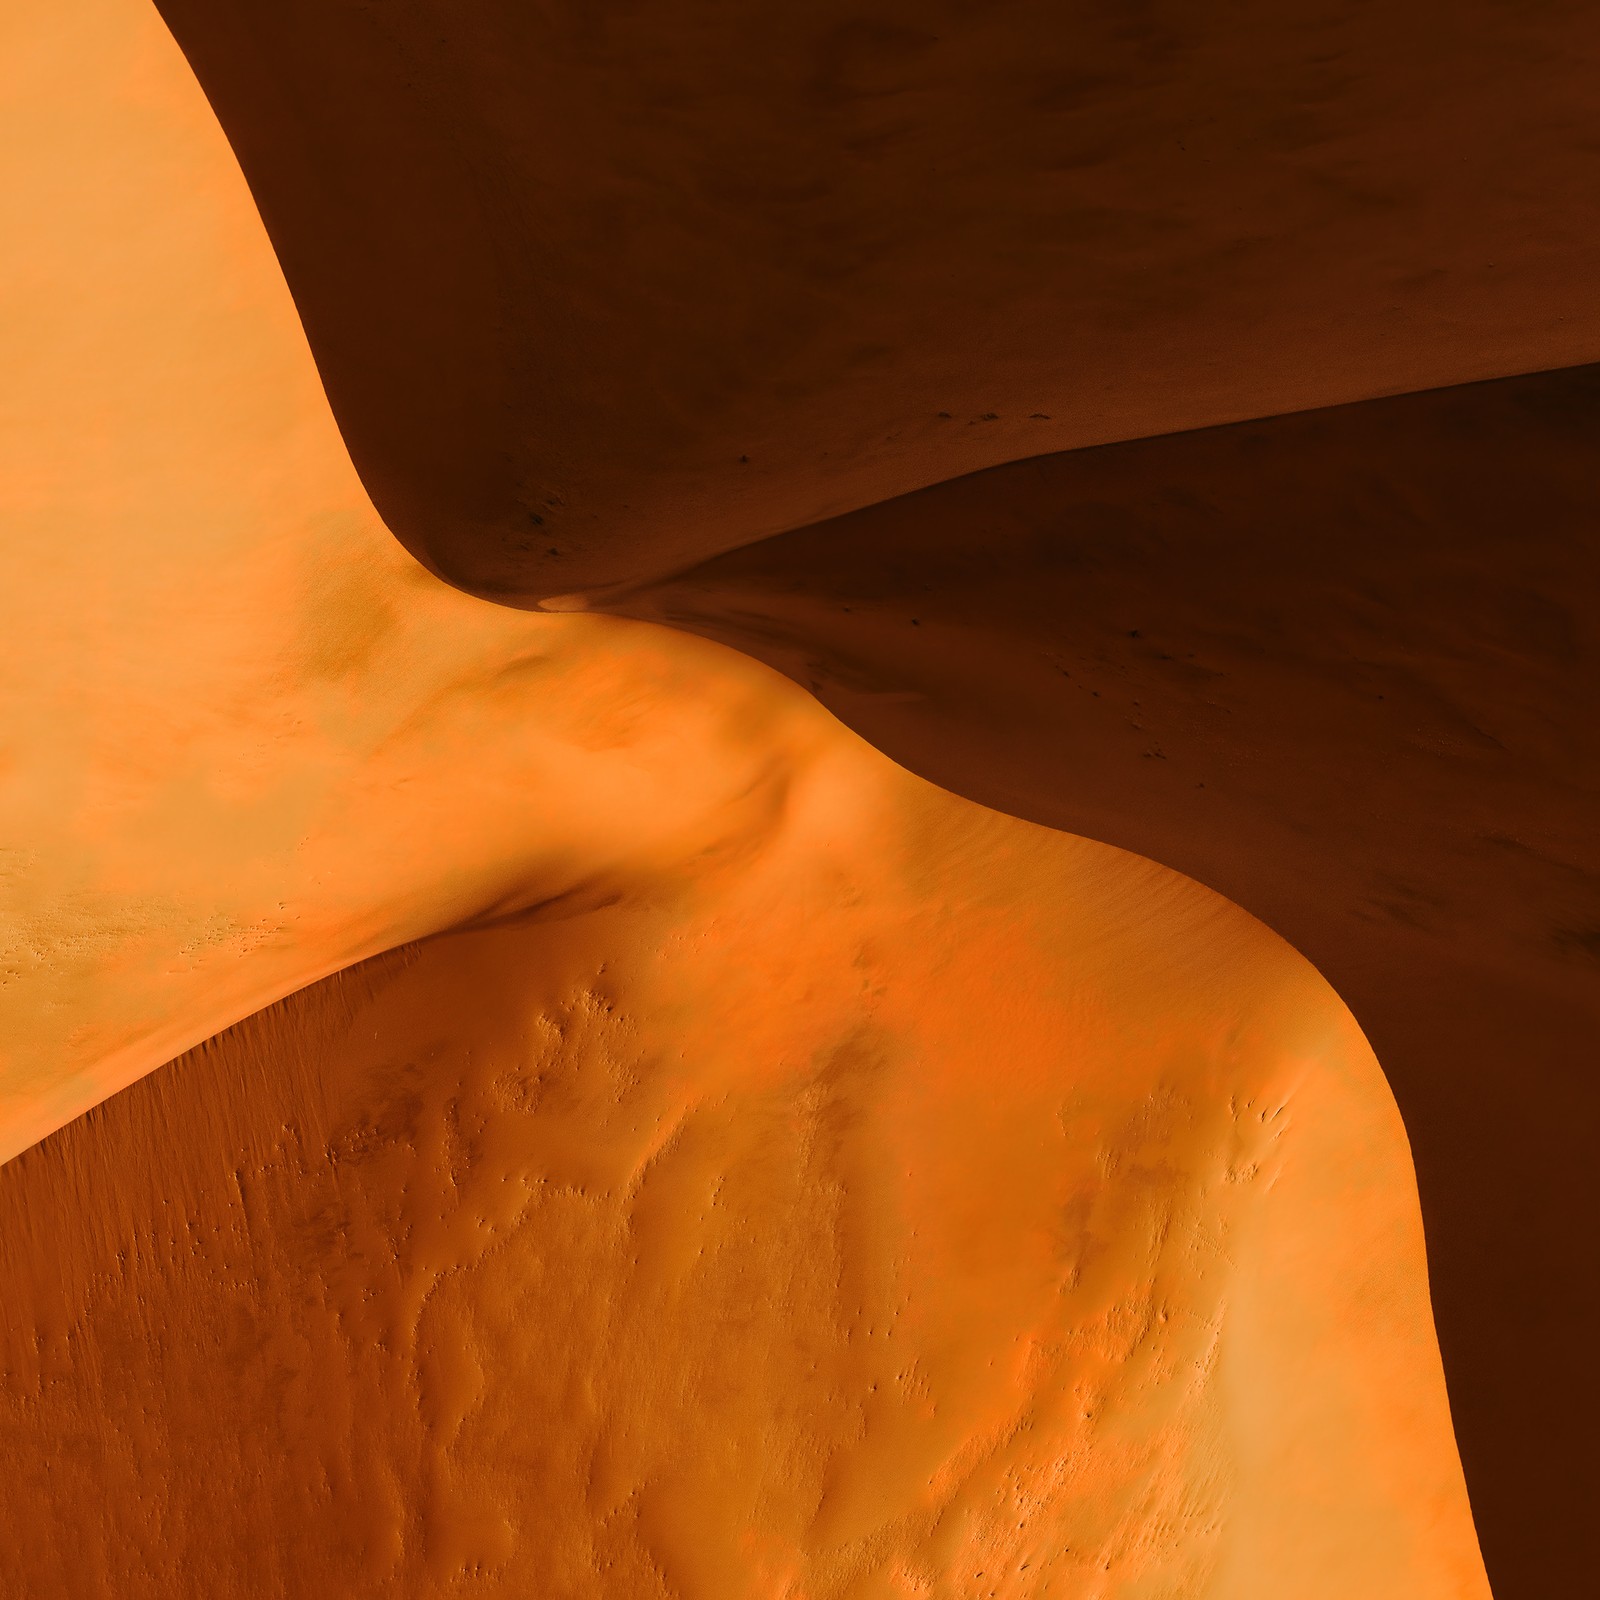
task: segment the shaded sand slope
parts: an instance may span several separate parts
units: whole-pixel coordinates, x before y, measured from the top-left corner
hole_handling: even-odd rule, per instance
[[[812,0],[798,7],[730,0],[492,0],[373,5],[361,0],[159,0],[234,144],[278,250],[352,453],[391,528],[433,568],[474,591],[527,600],[642,575],[981,467],[1050,451],[1600,358],[1600,147],[1592,136],[1600,12],[1579,0],[1411,0],[1398,7],[1333,0],[1158,0],[1132,7],[1087,0]]]
[[[741,551],[613,604],[735,644],[787,670],[878,746],[941,784],[1004,810],[1116,843],[1181,868],[1260,916],[1310,957],[1354,1009],[1393,1082],[1416,1153],[1442,1346],[1479,1527],[1501,1600],[1576,1591],[1590,1560],[1576,1533],[1600,1494],[1592,1445],[1600,1420],[1590,1350],[1595,1319],[1590,1145],[1600,1106],[1594,1069],[1600,1045],[1600,505],[1600,370],[1591,367],[1058,456],[993,470]]]
[[[1347,1012],[1305,962],[1238,910],[1161,867],[955,802],[841,737],[783,788],[764,828],[678,874],[597,882],[590,900],[410,946],[299,993],[136,1084],[0,1170],[0,1483],[7,1595],[558,1595],[580,1597],[1100,1596],[1144,1600],[1485,1600],[1444,1401],[1404,1134],[1375,1062]]]
[[[975,1293],[927,1311],[923,1365],[951,1383],[920,1463],[1014,1412],[980,1407],[962,1314],[1006,1304],[1052,1367],[1053,1297],[1077,1265],[1069,1350],[1127,1354],[1154,1270],[1097,1301],[1093,1243],[1168,1238],[1140,1209],[1146,1167],[1171,1184],[1195,1247],[1179,1260],[1191,1332],[1227,1300],[1234,1340],[1199,1368],[1208,1387],[1144,1393],[1136,1363],[1110,1389],[1094,1451],[1070,1459],[1110,1560],[1144,1528],[1180,1586],[1312,1583],[1471,1594],[1478,1580],[1437,1378],[1403,1139],[1373,1065],[1323,986],[1255,927],[1151,867],[1121,865],[1080,921],[1052,922],[1097,880],[1024,829],[927,796],[763,669],[714,647],[612,619],[516,615],[445,590],[392,547],[343,454],[262,232],[220,135],[153,12],[115,0],[78,1],[0,15],[4,276],[4,629],[3,1150],[18,1149],[215,1030],[333,969],[439,928],[559,903],[573,918],[520,956],[511,924],[433,949],[510,949],[515,982],[450,976],[408,1001],[402,963],[393,1011],[369,1021],[361,979],[343,979],[225,1047],[159,1079],[70,1130],[6,1167],[6,1545],[21,1592],[258,1592],[258,1567],[307,1545],[302,1593],[328,1593],[330,1563],[360,1559],[379,1593],[408,1562],[500,1561],[496,1523],[464,1510],[487,1467],[434,1494],[417,1489],[423,1444],[472,1416],[472,1372],[424,1376],[423,1292],[437,1277],[473,1303],[472,1246],[429,1232],[449,1207],[429,1185],[546,1174],[559,1190],[601,1184],[558,1165],[589,1146],[581,1106],[556,1140],[530,1086],[501,1146],[458,1158],[424,1126],[454,1074],[487,1122],[500,1090],[472,1076],[487,1059],[537,1074],[538,1051],[494,1032],[524,996],[528,1028],[580,1002],[557,957],[638,965],[610,1003],[637,1019],[656,1055],[702,1064],[715,1087],[766,1061],[833,1058],[817,996],[883,970],[902,1032],[954,1075],[931,1189],[903,1209],[971,1226],[904,1274],[925,1285],[978,1256]],[[827,819],[793,799],[829,761],[906,800],[856,840],[843,881],[831,876]],[[825,1444],[770,1527],[843,1546],[873,1522],[854,1487],[825,1516]],[[1280,1178],[1226,1130],[1289,1095],[1303,1158]],[[728,1331],[778,1257],[727,1245],[726,1278],[690,1326]],[[370,1170],[370,1224],[340,1209],[364,1150],[390,1147],[397,1163]],[[580,1319],[528,1355],[534,1386],[587,1344]],[[803,813],[812,829],[786,871],[762,879],[756,857]],[[1012,1120],[981,1139],[994,1071],[1024,1072]],[[437,1349],[517,1356],[524,1304],[479,1346],[443,1335]],[[828,1085],[804,1103],[765,1102],[785,1128],[827,1118]],[[856,957],[851,915],[882,915],[884,955]],[[1037,892],[1041,955],[1007,945]],[[734,976],[764,949],[757,992],[733,1008]],[[583,1284],[585,1234],[547,1281]],[[343,1558],[335,1538],[370,1515],[379,1531]],[[931,868],[960,859],[972,828],[971,866],[950,891]],[[965,944],[948,946],[922,924],[942,905]],[[840,1104],[892,1121],[867,1090],[839,1089]],[[659,1272],[672,1273],[683,1219],[660,1234]],[[925,1080],[886,1103],[913,1127]],[[1088,1122],[1050,1098],[1086,1082]],[[735,1474],[695,1467],[708,1504]],[[734,1121],[763,1166],[758,1113]],[[515,1215],[476,1197],[460,1223]],[[1059,1125],[1064,1159],[1026,1142]],[[1015,1167],[1016,1207],[987,1209]],[[117,1150],[89,1153],[105,1126],[121,1126]],[[840,1001],[834,1043],[864,1014]],[[304,1162],[277,1140],[309,1127]],[[643,1333],[598,1351],[651,1353]],[[951,1128],[989,1165],[969,1170]]]

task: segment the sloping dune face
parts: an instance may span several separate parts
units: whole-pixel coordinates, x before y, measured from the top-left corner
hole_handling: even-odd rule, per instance
[[[819,0],[779,7],[762,0],[488,0],[377,6],[358,0],[159,0],[237,149],[281,257],[355,460],[397,536],[436,570],[477,592],[529,601],[658,573],[713,552],[983,467],[1040,453],[1600,358],[1600,150],[1591,136],[1600,15],[1585,3],[1419,0],[1392,7],[1335,0],[1154,0],[1131,7],[1092,0]]]
[[[910,777],[767,668],[686,634],[612,617],[524,615],[453,593],[395,549],[342,452],[284,288],[224,140],[154,12],[118,0],[4,12],[5,338],[6,695],[3,1129],[0,1193],[0,1594],[36,1595],[479,1594],[1432,1597],[1485,1594],[1439,1369],[1409,1154],[1393,1101],[1353,1019],[1304,960],[1241,911],[1163,866],[989,812]]]
[[[931,1595],[1447,1600],[1486,1595],[1447,1421],[1404,1136],[1374,1060],[1346,1011],[1300,957],[1227,903],[1151,863],[951,801],[841,737],[792,777],[763,830],[683,875],[407,948],[299,993],[124,1092],[0,1171],[0,1442],[10,1594],[519,1594],[712,1597]]]
[[[11,7],[4,12],[0,219],[4,556],[0,808],[0,1157],[10,1156],[138,1076],[266,1004],[343,965],[476,915],[561,894],[611,862],[683,854],[705,829],[736,828],[751,787],[786,750],[766,676],[705,667],[688,640],[596,619],[537,617],[470,600],[427,574],[397,547],[369,505],[338,439],[286,290],[228,147],[159,18],[133,0],[87,0],[79,6]]]
[[[1583,4],[1087,3],[836,0],[791,7],[694,1],[377,6],[347,0],[161,0],[251,180],[361,474],[407,548],[458,585],[520,604],[593,605],[698,630],[783,667],[889,754],[972,799],[1134,849],[1199,877],[1292,938],[1349,1000],[1394,1080],[1417,1147],[1445,1353],[1486,1550],[1506,1600],[1582,1583],[1589,1559],[1571,1537],[1597,1496],[1594,1279],[1571,1268],[1588,1251],[1585,1132],[1596,1111],[1600,659],[1592,372],[1444,392],[1442,388],[1600,359],[1600,150],[1592,136],[1600,10]]]
[[[1590,1253],[1600,993],[1600,507],[1600,367],[1547,373],[1061,455],[990,470],[738,551],[607,604],[723,640],[783,668],[897,761],[973,799],[1154,857],[1218,889],[1292,940],[1352,1007],[1395,1088],[1417,1158],[1440,1337],[1481,1539],[1502,1600],[1582,1589],[1591,1562],[1572,1532],[1600,1499],[1600,1394],[1590,1357],[1600,1284],[1572,1265]]]

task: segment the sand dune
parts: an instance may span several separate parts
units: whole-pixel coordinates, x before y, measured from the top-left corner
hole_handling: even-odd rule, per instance
[[[624,7],[522,0],[375,6],[356,0],[160,0],[252,183],[357,465],[396,535],[436,570],[476,591],[526,600],[640,576],[982,467],[1050,451],[1600,358],[1600,150],[1592,137],[1600,16],[1587,4],[1161,0],[1133,7],[1076,0],[813,0],[799,7],[719,0],[638,0]]]
[[[1445,1402],[1405,1130],[1359,1027],[1307,961],[1175,865],[1271,921],[1355,1000],[1413,1124],[1471,1475],[1503,1600],[1560,1585],[1584,1482],[1559,1453],[1586,1432],[1567,1233],[1593,1004],[1584,470],[1585,376],[1051,458],[948,484],[685,571],[684,563],[848,506],[1029,452],[1597,354],[1579,301],[1592,151],[1575,136],[1588,24],[1559,8],[1416,32],[1318,12],[1223,32],[1160,6],[1120,31],[1069,7],[1056,50],[1016,63],[1026,6],[955,33],[921,19],[484,9],[469,35],[427,9],[167,5],[261,203],[156,15],[133,0],[76,0],[0,22],[6,544],[0,1138],[0,1408],[8,1593],[516,1593],[1479,1596],[1485,1591]],[[414,552],[460,584],[522,603],[628,578],[635,617],[521,613],[455,592],[396,547],[367,490]],[[271,230],[362,478],[342,444],[265,231]],[[879,749],[718,639],[797,675]],[[973,800],[1135,848],[1167,866],[986,811]],[[1537,459],[1523,482],[1504,469],[1507,438]],[[1507,114],[1484,119],[1483,50]]]
[[[130,1081],[271,1001],[346,964],[490,910],[560,895],[617,861],[641,866],[740,822],[761,776],[785,758],[783,719],[765,718],[767,675],[705,668],[687,641],[601,619],[535,617],[473,601],[431,577],[397,547],[369,505],[338,438],[281,278],[228,147],[157,16],[123,0],[84,0],[80,8],[13,8],[4,19],[3,255],[0,515],[5,530],[0,708],[5,744],[0,806],[0,1159],[18,1151]]]
[[[1328,986],[1258,923],[1164,868],[953,801],[839,732],[794,773],[762,830],[674,875],[609,884],[609,907],[568,907],[410,946],[298,994],[137,1084],[0,1170],[0,1472],[11,1594],[256,1595],[1017,1596],[1462,1600],[1486,1595],[1445,1407],[1404,1132],[1369,1049]]]
[[[1600,1030],[1600,849],[1600,488],[1593,470],[1600,429],[1600,370],[1591,367],[1022,462],[736,552],[615,604],[728,642],[784,668],[884,751],[949,788],[1015,814],[1115,843],[1190,872],[1291,938],[1350,1002],[1395,1087],[1416,1154],[1441,1340],[1480,1531],[1501,1596],[1570,1591],[1587,1560],[1570,1535],[1600,1491],[1589,1443],[1600,1417],[1588,1347],[1595,1277],[1575,1267],[1589,1248],[1588,1138],[1600,1110],[1593,1067]],[[1512,1381],[1533,1349],[1539,1375]]]

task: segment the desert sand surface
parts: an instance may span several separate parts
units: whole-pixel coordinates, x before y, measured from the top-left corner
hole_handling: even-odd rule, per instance
[[[1600,1494],[1591,1445],[1600,1417],[1589,1346],[1596,1314],[1589,1149],[1599,1115],[1600,982],[1600,369],[1588,367],[1079,452],[998,468],[737,552],[613,604],[724,640],[783,668],[895,759],[951,789],[1017,815],[1115,843],[1181,869],[1260,917],[1308,956],[1352,1007],[1395,1088],[1416,1156],[1441,1342],[1480,1533],[1501,1600],[1581,1590],[1589,1557],[1572,1535]]]
[[[263,71],[233,111],[191,20],[176,19],[255,185],[363,477],[347,456],[282,273],[223,132],[155,11],[134,0],[73,0],[0,18],[0,425],[4,532],[0,928],[0,1386],[4,1594],[488,1593],[1414,1596],[1486,1594],[1446,1401],[1406,1131],[1360,1026],[1389,1052],[1420,1154],[1430,1248],[1455,1199],[1500,1213],[1483,1235],[1444,1229],[1444,1355],[1476,1431],[1468,1465],[1505,1600],[1572,1560],[1576,1471],[1555,1453],[1581,1429],[1573,1261],[1553,1241],[1552,1171],[1522,1182],[1537,1116],[1558,1155],[1582,1104],[1565,1060],[1589,1004],[1530,928],[1580,968],[1594,929],[1566,812],[1506,835],[1507,881],[1578,883],[1547,928],[1510,889],[1455,968],[1414,960],[1431,927],[1403,877],[1351,953],[1233,878],[1148,810],[1150,839],[1094,844],[976,804],[1071,828],[1036,796],[1058,780],[1009,743],[1013,721],[1052,749],[1061,724],[1009,662],[1039,618],[971,616],[940,623],[945,678],[920,684],[886,620],[939,559],[890,567],[858,668],[817,620],[882,552],[853,519],[631,593],[640,617],[522,612],[456,592],[397,547],[367,490],[415,552],[460,583],[522,602],[651,572],[825,512],[812,417],[850,408],[769,365],[662,387],[696,321],[666,292],[586,279],[640,359],[606,367],[574,301],[562,368],[503,315],[532,291],[513,238],[478,279],[471,216],[429,212],[410,183],[496,218],[520,215],[515,161],[464,168],[494,97],[437,79],[441,121],[401,112],[382,49],[309,51],[338,70],[348,129],[386,163],[388,212],[329,130],[319,86]],[[1224,746],[1223,768],[1257,775],[1203,836],[1348,896],[1369,858],[1280,846],[1319,817],[1382,762],[1353,712],[1319,813],[1277,788],[1302,747]],[[1570,257],[1533,227],[1563,183],[1530,157],[1517,170],[1523,292],[1450,310],[1508,362],[1563,318]],[[1030,450],[1345,394],[1232,389],[1226,405],[999,445],[858,454],[826,492],[846,504]],[[604,429],[649,497],[616,468],[574,523],[488,576],[439,557],[498,548],[512,483],[520,542],[600,458]],[[716,429],[758,393],[790,405],[796,452],[746,499]],[[1497,659],[1554,769],[1543,612],[1511,609]],[[1568,12],[1501,21],[1507,69],[1551,73]],[[311,14],[284,10],[211,36],[265,68]],[[1392,327],[1357,392],[1477,375],[1473,366],[1409,366]],[[1390,963],[1413,974],[1413,1033],[1371,1010],[1359,978]],[[866,565],[782,576],[788,551],[847,526]],[[258,170],[275,141],[292,178],[319,151],[318,216]],[[577,467],[555,487],[525,470],[529,417]],[[1495,1099],[1501,1146],[1472,1094],[1404,1047],[1438,1017],[1433,1056]],[[582,52],[612,47],[575,13],[528,12]],[[1116,765],[1081,785],[1085,821],[1118,811]],[[668,78],[696,55],[692,28],[676,57],[647,32],[633,52]],[[1556,87],[1532,124],[1502,123],[1499,145],[1567,126]],[[301,255],[322,235],[336,294],[320,310]],[[996,699],[981,734],[953,686],[989,675]],[[1354,1020],[1322,976],[1245,911],[1271,918],[1362,1008]],[[1468,1329],[1459,1251],[1475,1249],[1488,1287]],[[1435,768],[1443,834],[1458,790],[1454,744]],[[883,747],[873,749],[756,657],[766,655]],[[670,80],[639,117],[679,105],[698,139],[696,99]],[[990,792],[961,776],[978,737],[994,744]],[[1182,353],[1150,390],[1204,392]],[[884,357],[916,373],[929,321]],[[742,265],[693,293],[730,308]],[[1490,1049],[1521,1005],[1514,1072]],[[1461,1162],[1508,1178],[1462,1199]],[[1550,647],[1582,672],[1582,620]],[[892,271],[861,302],[910,306]],[[1556,566],[1541,591],[1559,611],[1576,570]],[[515,75],[496,35],[471,61]],[[1183,79],[1181,49],[1132,54]],[[951,371],[973,330],[950,317]],[[591,223],[627,214],[598,189]]]
[[[300,992],[132,1086],[0,1170],[0,1499],[7,1525],[3,1593],[23,1595],[555,1595],[580,1597],[1092,1596],[1147,1600],[1483,1600],[1487,1595],[1447,1416],[1405,1134],[1374,1058],[1344,1006],[1304,960],[1238,909],[1160,866],[965,804],[901,772],[793,692],[794,712],[819,731],[756,828],[672,871],[596,882],[594,898],[411,945]]]
[[[1600,147],[1593,134],[1600,12],[1582,0],[1410,0],[1395,6],[1332,0],[989,0],[640,0],[604,6],[585,1],[159,0],[239,155],[285,270],[354,459],[388,524],[431,568],[478,592],[524,601],[639,577],[979,468],[1057,450],[1600,359]]]

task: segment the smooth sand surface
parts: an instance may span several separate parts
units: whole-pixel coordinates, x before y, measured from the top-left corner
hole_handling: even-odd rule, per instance
[[[1312,959],[1353,1008],[1393,1083],[1416,1153],[1441,1343],[1480,1533],[1501,1600],[1580,1591],[1590,1558],[1577,1532],[1600,1493],[1593,1448],[1600,1407],[1589,1350],[1596,1317],[1589,1146],[1600,1110],[1600,845],[1600,370],[1590,367],[1069,454],[992,470],[727,556],[614,604],[729,642],[788,671],[885,752],[948,788],[1018,815],[1118,844],[1184,870],[1262,918]]]
[[[1399,6],[1334,0],[989,0],[633,0],[625,6],[573,1],[160,0],[240,157],[286,271],[353,456],[391,528],[433,568],[476,591],[524,601],[640,576],[985,466],[1056,450],[1600,358],[1600,145],[1593,137],[1600,12],[1585,0],[1408,0]]]
[[[774,691],[816,739],[769,792],[766,819],[669,870],[597,880],[587,900],[413,945],[303,991],[141,1081],[0,1170],[0,1486],[8,1594],[681,1597],[1060,1596],[1134,1600],[1486,1600],[1428,1312],[1422,1238],[1404,1131],[1375,1061],[1345,1008],[1304,960],[1239,910],[1163,867],[959,802],[899,771],[801,698]]]

